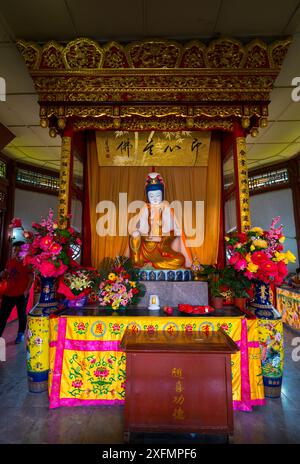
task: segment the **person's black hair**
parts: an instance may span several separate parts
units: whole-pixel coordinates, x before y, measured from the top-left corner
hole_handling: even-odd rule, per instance
[[[21,241],[17,241],[19,242],[14,242],[12,245],[12,247],[21,246],[25,244],[25,242]]]

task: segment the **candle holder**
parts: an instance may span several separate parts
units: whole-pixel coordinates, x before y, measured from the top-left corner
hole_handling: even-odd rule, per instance
[[[159,299],[158,295],[150,295],[149,299],[149,303],[148,310],[160,310]]]

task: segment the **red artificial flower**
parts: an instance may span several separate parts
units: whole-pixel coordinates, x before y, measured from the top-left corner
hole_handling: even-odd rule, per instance
[[[286,277],[288,273],[288,269],[286,265],[283,261],[279,261],[277,264],[278,273],[282,278]]]
[[[238,233],[238,238],[239,242],[244,243],[246,243],[248,239],[247,234],[245,233]]]
[[[11,228],[21,228],[22,226],[22,220],[19,218],[13,218],[11,224],[8,226]]]
[[[229,264],[234,266],[239,260],[242,256],[237,252],[236,252],[230,256],[229,260]]]
[[[39,224],[34,222],[32,222],[32,228],[36,229],[40,229],[43,227]]]
[[[63,274],[67,271],[68,267],[65,265],[60,261],[59,266],[55,266],[53,262],[45,261],[44,261],[39,265],[37,265],[37,268],[43,277],[57,277]]]
[[[273,261],[269,260],[264,262],[263,262],[260,269],[266,274],[271,275],[269,276],[274,276],[278,273],[277,268],[277,266]]]
[[[62,246],[60,244],[56,243],[52,243],[52,245],[51,245],[49,250],[52,254],[56,255],[60,254],[60,253],[62,250]]]
[[[263,251],[257,251],[253,253],[251,257],[253,263],[257,265],[259,265],[269,260],[265,252]]]
[[[39,246],[45,251],[49,250],[49,249],[53,242],[52,237],[48,235],[42,237],[39,242]]]

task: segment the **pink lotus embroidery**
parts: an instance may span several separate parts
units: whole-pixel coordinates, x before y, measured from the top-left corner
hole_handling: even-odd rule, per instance
[[[99,369],[95,370],[94,375],[96,377],[107,377],[109,373],[109,371],[107,369],[103,370],[97,370]]]
[[[82,387],[83,383],[83,381],[79,380],[75,381],[73,381],[72,384],[73,387],[76,388],[80,389]]]

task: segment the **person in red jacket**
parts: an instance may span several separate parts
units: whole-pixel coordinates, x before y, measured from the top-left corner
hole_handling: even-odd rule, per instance
[[[20,243],[15,243],[13,247],[12,257],[8,260],[6,268],[1,274],[1,278],[7,280],[7,286],[2,297],[2,300],[0,310],[0,337],[1,337],[6,325],[8,319],[15,305],[17,308],[19,325],[17,337],[14,343],[21,343],[24,339],[24,334],[26,327],[27,320],[26,309],[29,292],[33,281],[33,272],[24,264],[22,259],[19,255],[20,251]]]

